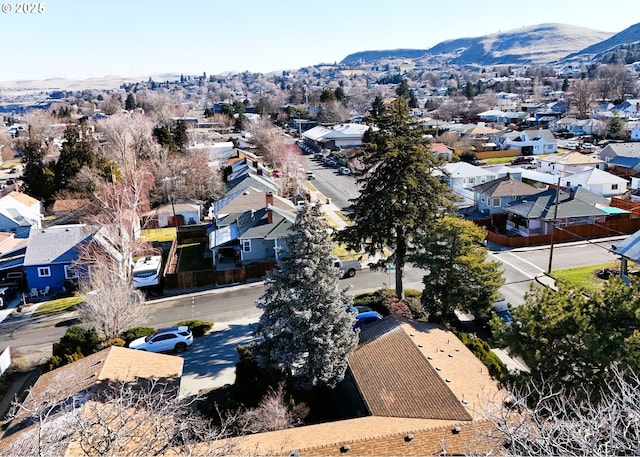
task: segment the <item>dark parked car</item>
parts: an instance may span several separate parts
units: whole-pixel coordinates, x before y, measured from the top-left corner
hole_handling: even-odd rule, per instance
[[[518,156],[511,160],[511,164],[515,165],[524,164],[530,164],[535,161],[534,157],[530,156]]]

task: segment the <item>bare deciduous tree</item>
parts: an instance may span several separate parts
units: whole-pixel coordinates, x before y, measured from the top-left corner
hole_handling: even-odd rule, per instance
[[[194,405],[199,398],[183,399],[178,398],[178,385],[168,380],[151,379],[134,382],[116,382],[100,385],[80,394],[54,396],[48,393],[34,401],[14,405],[14,417],[30,428],[24,430],[10,429],[15,435],[4,439],[0,451],[0,456],[31,455],[45,456],[60,455],[110,456],[133,455],[231,455],[233,442],[225,441],[223,445],[219,440],[226,437],[226,426],[216,428],[195,410]],[[34,397],[31,389],[28,399]]]
[[[592,105],[595,100],[596,84],[592,81],[586,79],[582,80],[578,80],[573,82],[570,87],[571,92],[570,101],[573,106],[578,113],[578,116],[582,119],[586,119],[591,112]]]
[[[640,455],[640,379],[636,373],[621,372],[614,366],[610,368],[614,374],[613,380],[600,394],[600,401],[581,400],[572,392],[565,390],[554,390],[551,383],[529,384],[523,388],[514,390],[509,402],[493,401],[483,415],[494,427],[488,442],[501,443],[488,454],[511,455],[557,455],[572,456],[595,455]]]
[[[294,422],[293,417],[285,402],[285,395],[283,383],[275,390],[271,390],[266,394],[257,407],[248,410],[242,414],[242,418],[245,422],[245,427],[248,432],[255,433],[287,429],[292,427]]]
[[[109,256],[105,255],[91,266],[89,275],[84,275],[80,282],[80,291],[84,300],[79,310],[80,319],[94,327],[107,339],[115,338],[122,331],[141,324],[146,316],[145,297],[141,291],[134,288],[132,281],[128,278],[120,275]]]

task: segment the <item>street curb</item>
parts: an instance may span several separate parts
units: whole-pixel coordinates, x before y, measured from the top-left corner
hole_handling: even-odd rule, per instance
[[[550,288],[554,290],[555,291],[557,291],[557,287],[555,283],[555,279],[547,274],[546,273],[544,274],[535,276],[535,281],[542,286],[546,288]],[[553,281],[553,285],[544,283],[541,278],[548,278],[552,280]]]

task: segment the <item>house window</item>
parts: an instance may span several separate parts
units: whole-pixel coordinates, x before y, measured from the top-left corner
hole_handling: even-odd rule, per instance
[[[243,252],[251,252],[251,240],[243,240],[242,242]]]
[[[495,207],[500,207],[501,201],[501,199],[499,198],[493,198],[492,201],[492,206]]]
[[[50,267],[38,267],[38,277],[50,277],[51,275]]]
[[[471,184],[475,184],[475,177],[469,177],[468,179],[468,183]]]
[[[611,187],[612,190],[617,190],[618,188],[618,184],[612,184]]]
[[[78,275],[77,271],[73,266],[69,265],[65,265],[64,267],[65,275],[65,279],[77,279]]]

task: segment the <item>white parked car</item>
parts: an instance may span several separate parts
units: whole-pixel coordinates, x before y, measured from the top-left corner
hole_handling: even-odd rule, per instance
[[[340,167],[338,170],[338,172],[342,175],[349,175],[351,172],[349,168],[345,167]]]
[[[139,338],[129,343],[129,348],[151,352],[165,352],[174,351],[180,353],[184,352],[193,342],[193,337],[192,333],[187,326],[174,327],[159,329],[151,335]]]

